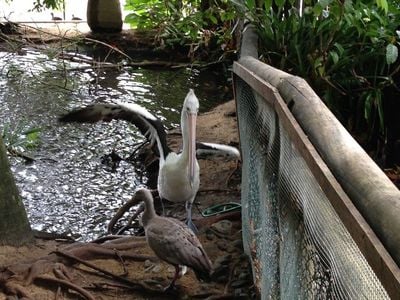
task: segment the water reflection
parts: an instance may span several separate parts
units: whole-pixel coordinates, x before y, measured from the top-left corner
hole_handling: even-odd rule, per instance
[[[191,70],[168,71],[144,70],[127,68],[117,69],[93,69],[91,65],[59,60],[29,49],[23,49],[23,55],[0,53],[0,122],[0,129],[6,125],[15,126],[22,123],[28,127],[41,127],[39,146],[29,153],[37,160],[28,166],[15,157],[11,158],[12,167],[33,228],[54,232],[67,232],[79,234],[81,240],[89,240],[105,232],[106,224],[119,206],[130,198],[137,186],[142,184],[131,164],[122,162],[114,172],[110,172],[101,162],[101,157],[115,149],[119,155],[125,157],[130,154],[135,143],[143,139],[132,125],[121,122],[90,124],[57,124],[57,117],[70,109],[88,104],[94,101],[131,101],[147,107],[151,112],[164,120],[167,126],[175,126],[179,121],[179,113],[181,105],[189,87],[194,88],[201,102],[201,106],[204,110],[225,100],[216,89],[221,81],[221,74],[205,74]]]

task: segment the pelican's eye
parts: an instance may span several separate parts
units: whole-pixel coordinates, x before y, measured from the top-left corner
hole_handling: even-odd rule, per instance
[[[198,113],[198,109],[194,109],[192,112],[192,109],[188,107],[187,109],[186,107],[186,113],[189,114],[197,114]]]

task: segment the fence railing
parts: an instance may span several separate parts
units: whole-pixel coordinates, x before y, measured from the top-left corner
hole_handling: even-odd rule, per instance
[[[234,64],[234,82],[243,164],[242,184],[243,230],[245,249],[252,259],[255,282],[264,298],[298,299],[309,298],[373,299],[400,298],[400,271],[397,264],[400,260],[400,192],[356,142],[303,79],[291,75],[267,65],[257,60],[257,37],[250,26],[244,32],[240,60]]]

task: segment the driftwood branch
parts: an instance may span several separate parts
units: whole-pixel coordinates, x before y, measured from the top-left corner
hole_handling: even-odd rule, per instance
[[[123,277],[116,275],[93,264],[86,261],[82,260],[79,258],[64,252],[59,251],[55,251],[56,254],[75,261],[101,273],[117,281],[127,285],[130,288],[139,291],[145,291],[151,293],[159,294],[161,293],[165,293],[164,289],[159,290],[151,288],[144,283],[137,281],[132,281]]]
[[[91,293],[87,291],[83,288],[67,280],[57,278],[46,275],[40,275],[35,278],[35,280],[55,283],[77,292],[87,299],[90,300],[95,300],[95,298]]]
[[[65,258],[67,258],[74,261],[86,266],[92,269],[102,273],[105,275],[125,284],[127,284],[131,286],[138,286],[141,288],[146,288],[140,283],[131,281],[127,279],[120,276],[114,274],[95,265],[70,254],[60,251],[55,251],[54,253]]]
[[[30,163],[35,161],[36,160],[32,157],[19,151],[18,151],[12,147],[8,147],[6,148],[10,155],[17,157],[23,158],[27,163]]]

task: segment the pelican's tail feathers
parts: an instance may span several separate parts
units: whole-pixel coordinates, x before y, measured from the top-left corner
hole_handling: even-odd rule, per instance
[[[196,142],[196,154],[198,158],[213,157],[224,157],[232,159],[236,159],[239,160],[240,158],[240,154],[239,150],[235,147],[223,144],[212,143]]]

